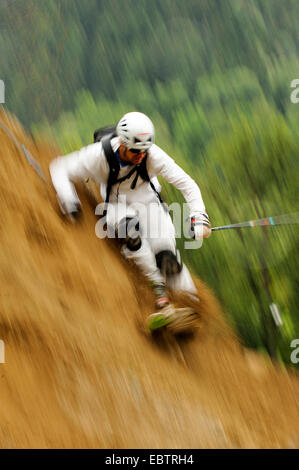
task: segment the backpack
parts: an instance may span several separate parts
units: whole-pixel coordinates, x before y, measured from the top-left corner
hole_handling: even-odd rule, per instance
[[[139,175],[145,182],[148,182],[160,201],[160,203],[164,205],[162,198],[149,177],[146,164],[148,156],[147,154],[139,165],[134,165],[127,175],[121,178],[117,178],[120,170],[120,165],[111,145],[111,139],[116,137],[116,126],[107,126],[99,129],[94,132],[94,143],[101,142],[110,170],[107,183],[105,207],[108,205],[111,191],[113,185],[119,183],[119,184],[128,179],[135,173],[137,173],[131,185],[131,189],[135,189]],[[106,212],[105,208],[104,215]]]

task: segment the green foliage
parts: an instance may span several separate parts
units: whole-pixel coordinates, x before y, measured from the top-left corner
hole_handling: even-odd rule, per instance
[[[207,0],[182,2],[178,0],[125,0],[50,0],[43,2],[36,0],[2,0],[0,4],[0,65],[1,77],[7,85],[8,107],[19,116],[25,125],[41,121],[44,116],[52,122],[64,111],[76,107],[75,96],[82,88],[87,89],[95,96],[101,95],[109,100],[122,99],[126,96],[136,105],[147,110],[157,108],[171,127],[173,114],[182,104],[187,106],[186,93],[193,105],[198,104],[207,112],[239,103],[243,107],[264,93],[268,99],[274,100],[281,112],[286,111],[290,79],[297,77],[298,63],[296,56],[298,41],[298,10],[296,0],[287,0],[282,4],[280,0],[263,1],[253,0],[249,2],[230,0],[223,2]]]

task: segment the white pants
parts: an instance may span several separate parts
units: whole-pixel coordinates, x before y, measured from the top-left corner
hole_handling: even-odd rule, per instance
[[[120,202],[109,204],[107,215],[107,225],[116,231],[121,220],[125,218],[136,218],[139,222],[139,231],[141,239],[141,246],[137,251],[132,251],[124,244],[121,250],[122,254],[128,259],[134,261],[144,275],[151,281],[158,283],[166,282],[160,270],[157,266],[155,255],[164,250],[169,250],[176,255],[175,229],[170,216],[159,201],[154,201],[147,204],[138,203],[124,204]],[[197,293],[194,283],[187,267],[183,264],[181,272],[175,275],[167,276],[166,283],[169,288],[175,291],[184,291],[193,294]]]

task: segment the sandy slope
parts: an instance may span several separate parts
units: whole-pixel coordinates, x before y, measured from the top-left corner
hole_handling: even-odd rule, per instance
[[[84,218],[75,226],[66,223],[59,217],[53,189],[43,183],[4,132],[0,129],[1,178],[0,183],[1,216],[0,233],[1,248],[0,261],[0,337],[5,343],[5,364],[0,364],[0,448],[65,447],[136,448],[293,448],[299,446],[299,379],[292,373],[279,369],[255,354],[244,351],[224,324],[217,302],[209,290],[199,282],[202,322],[198,334],[193,340],[181,345],[181,351],[157,345],[144,335],[140,327],[146,315],[152,312],[152,294],[145,284],[120,257],[114,244],[96,238],[94,231],[96,220],[89,202],[83,194]],[[48,177],[47,163],[59,152],[48,145],[33,143],[15,120],[0,112],[0,118],[39,161]]]

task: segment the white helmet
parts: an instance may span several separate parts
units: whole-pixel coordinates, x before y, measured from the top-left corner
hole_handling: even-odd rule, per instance
[[[124,115],[120,120],[116,128],[117,134],[126,148],[130,149],[147,150],[150,148],[154,141],[154,127],[152,122],[145,114],[137,112],[131,112]]]

